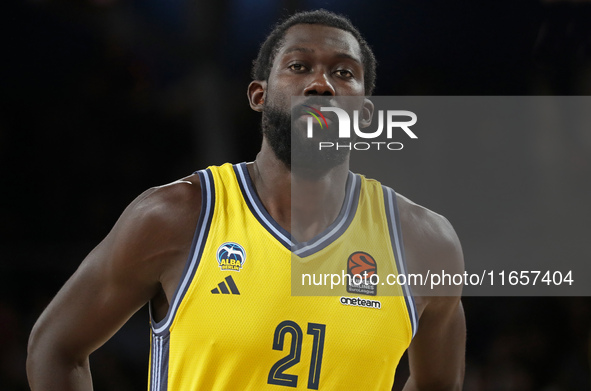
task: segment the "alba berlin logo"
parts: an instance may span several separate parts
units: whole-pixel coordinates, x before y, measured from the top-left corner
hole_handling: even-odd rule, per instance
[[[361,130],[359,123],[359,110],[353,110],[353,126],[351,126],[351,120],[349,114],[344,109],[337,107],[320,107],[320,110],[308,105],[302,106],[309,109],[304,111],[312,116],[308,118],[307,125],[307,138],[314,138],[314,132],[313,117],[317,121],[320,126],[321,131],[328,128],[328,124],[326,119],[322,112],[331,112],[335,113],[338,119],[338,136],[339,140],[346,141],[351,138],[351,127],[356,136],[362,139],[375,139],[381,136],[385,129],[388,142],[384,141],[358,142],[329,142],[327,141],[319,142],[319,150],[328,149],[370,150],[371,149],[380,150],[381,147],[390,150],[401,150],[403,146],[402,142],[391,141],[395,134],[394,129],[401,129],[408,138],[415,139],[419,137],[409,128],[417,123],[417,116],[414,112],[406,110],[384,110],[378,110],[377,118],[378,122],[377,129],[373,131]]]

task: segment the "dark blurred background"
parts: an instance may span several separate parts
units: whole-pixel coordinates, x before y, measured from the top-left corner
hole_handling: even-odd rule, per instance
[[[278,18],[297,10],[321,7],[348,15],[365,35],[379,60],[376,95],[588,95],[591,91],[591,6],[588,2],[392,0],[290,1],[220,0],[211,3],[191,0],[27,0],[2,3],[2,31],[0,92],[0,390],[28,390],[25,373],[26,341],[35,319],[89,251],[105,236],[125,206],[146,188],[169,182],[212,164],[253,160],[260,144],[259,115],[250,110],[246,98],[250,67],[259,45]],[[450,135],[450,140],[463,140],[445,153],[428,156],[419,167],[404,167],[399,182],[387,185],[449,218],[462,238],[466,260],[490,253],[506,256],[537,256],[536,241],[550,242],[551,254],[558,262],[565,247],[583,262],[590,262],[591,130],[564,130],[542,135],[486,133]],[[591,300],[571,297],[499,298],[468,297],[464,299],[468,330],[466,390],[590,390]],[[142,310],[109,342],[90,357],[96,390],[142,390],[147,385],[149,338],[147,310]],[[487,187],[505,188],[505,199],[487,197]],[[547,215],[547,225],[528,226],[532,216]],[[531,243],[521,247],[517,231],[528,230]],[[400,389],[408,369],[401,363],[395,389]],[[465,166],[476,167],[476,174],[464,177],[459,174]],[[478,205],[478,220],[464,211]]]

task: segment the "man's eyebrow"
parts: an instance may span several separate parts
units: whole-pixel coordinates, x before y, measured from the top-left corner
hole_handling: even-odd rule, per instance
[[[357,58],[347,53],[343,52],[340,52],[336,54],[336,57],[341,58],[349,59],[354,61],[358,63],[359,64],[361,64],[361,61]]]
[[[299,47],[290,47],[292,48],[288,48],[284,53],[284,54],[288,54],[293,52],[312,53],[314,52],[314,50],[309,48]]]
[[[315,53],[314,49],[302,47],[292,47],[285,50],[284,54],[289,54],[294,52],[309,53]],[[338,58],[351,59],[361,65],[361,61],[357,58],[348,53],[344,52],[339,52],[334,55]]]

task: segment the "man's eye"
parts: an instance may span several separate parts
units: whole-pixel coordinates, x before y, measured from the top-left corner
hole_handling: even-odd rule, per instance
[[[288,66],[288,68],[294,71],[303,71],[305,68],[305,66],[301,64],[299,64],[295,63],[297,64],[292,64]]]
[[[341,77],[348,78],[352,78],[353,76],[352,72],[351,72],[347,70],[340,70],[336,71],[337,75]]]

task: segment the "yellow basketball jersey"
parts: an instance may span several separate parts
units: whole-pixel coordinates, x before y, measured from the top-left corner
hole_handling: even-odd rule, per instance
[[[265,209],[254,190],[246,163],[209,168],[199,172],[203,197],[200,217],[184,273],[165,318],[158,322],[152,321],[152,339],[149,382],[149,391],[246,390],[391,390],[397,363],[409,345],[417,326],[416,309],[408,288],[380,283],[376,285],[351,279],[337,286],[318,284],[318,278],[326,274],[377,275],[384,283],[388,275],[404,274],[403,253],[395,194],[375,181],[349,172],[345,199],[338,218],[324,232],[306,243],[294,243],[289,233],[276,223]]]

